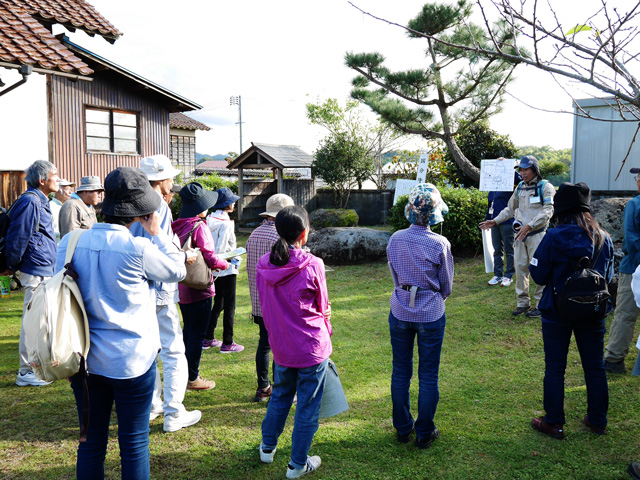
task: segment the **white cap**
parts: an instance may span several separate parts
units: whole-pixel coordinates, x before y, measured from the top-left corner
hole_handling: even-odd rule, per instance
[[[266,211],[259,214],[260,216],[271,217],[276,217],[279,211],[286,207],[295,205],[293,199],[289,196],[285,194],[275,194],[268,198],[266,205]]]
[[[143,158],[140,163],[140,168],[150,181],[160,181],[177,176],[181,171],[173,167],[169,158],[162,154],[159,154]]]

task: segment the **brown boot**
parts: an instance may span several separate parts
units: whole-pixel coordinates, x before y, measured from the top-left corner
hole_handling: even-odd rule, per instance
[[[267,402],[270,398],[273,390],[273,386],[269,384],[269,386],[263,389],[257,389],[256,394],[253,400],[255,402]]]
[[[559,440],[565,437],[562,424],[553,424],[547,423],[543,416],[533,418],[531,422],[532,427],[540,432]]]

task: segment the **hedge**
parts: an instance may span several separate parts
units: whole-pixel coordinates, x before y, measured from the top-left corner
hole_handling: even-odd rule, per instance
[[[438,186],[443,199],[449,208],[449,212],[444,218],[442,229],[439,225],[434,227],[434,232],[443,234],[450,242],[454,253],[461,254],[473,253],[482,246],[481,233],[478,224],[486,218],[487,204],[487,192],[481,192],[475,189],[467,189]],[[408,200],[408,195],[400,196],[396,203],[390,210],[389,222],[394,232],[398,230],[408,228],[410,224],[403,213]]]

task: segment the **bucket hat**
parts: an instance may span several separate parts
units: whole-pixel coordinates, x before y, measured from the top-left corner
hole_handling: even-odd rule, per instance
[[[557,192],[554,197],[554,216],[564,213],[573,212],[591,212],[590,207],[591,193],[590,189],[586,183],[582,182],[575,184],[564,182],[559,187]]]
[[[76,186],[76,183],[65,179],[60,179],[59,184],[60,187],[71,186]]]
[[[227,187],[224,187],[217,190],[218,198],[216,203],[213,207],[214,210],[219,210],[224,208],[238,201],[240,197],[236,195]]]
[[[259,214],[260,216],[267,217],[276,217],[279,211],[286,207],[295,205],[293,199],[289,196],[285,194],[275,194],[268,198],[266,205],[266,211]]]
[[[154,212],[160,207],[161,197],[152,189],[146,176],[140,169],[132,167],[119,167],[108,174],[105,180],[105,197],[102,206],[102,213],[107,215],[119,217],[133,217],[149,215]]]
[[[443,222],[445,216],[448,212],[448,207],[442,199],[441,195],[437,188],[431,183],[425,183],[414,186],[411,190],[409,196],[409,201],[405,208],[405,215],[409,222],[413,224],[424,225],[434,225]]]
[[[182,206],[179,217],[182,218],[187,218],[194,217],[204,211],[208,210],[216,204],[218,197],[218,192],[206,190],[199,182],[191,182],[183,187],[180,191],[179,195],[182,201]]]
[[[160,181],[176,177],[181,171],[173,167],[169,158],[161,154],[159,154],[143,158],[140,163],[140,167],[147,177],[149,181]]]
[[[88,191],[105,190],[98,176],[86,176],[81,178],[80,184],[76,190],[76,192],[84,191]]]

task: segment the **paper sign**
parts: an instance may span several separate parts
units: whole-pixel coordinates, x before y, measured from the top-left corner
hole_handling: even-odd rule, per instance
[[[419,162],[417,168],[417,183],[426,183],[426,176],[428,168],[428,163],[429,153],[421,153],[419,158]]]
[[[491,238],[491,229],[487,230],[481,230],[482,234],[483,247],[485,268],[485,273],[493,273],[494,267],[494,262],[493,257],[494,253],[493,244]]]
[[[481,160],[480,186],[479,191],[505,191],[512,192],[514,187],[514,169],[515,161],[512,159],[506,159],[502,160]]]
[[[408,195],[413,187],[419,183],[417,180],[399,179],[396,182],[395,192],[393,202],[394,206],[400,196],[404,195]]]

